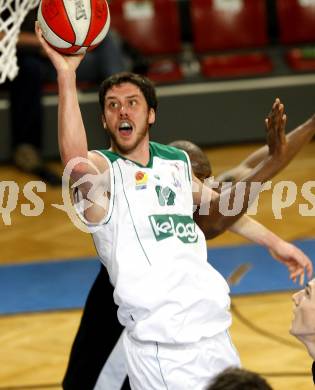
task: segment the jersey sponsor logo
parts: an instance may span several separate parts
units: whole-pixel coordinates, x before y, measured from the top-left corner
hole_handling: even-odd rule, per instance
[[[159,241],[163,240],[167,238],[175,236],[185,244],[194,243],[198,241],[198,235],[196,231],[196,226],[194,220],[189,216],[175,214],[163,215],[150,215],[149,218],[156,240]]]
[[[176,194],[172,189],[167,186],[168,187],[163,187],[159,185],[158,184],[155,188],[155,189],[158,199],[160,206],[165,206],[165,205],[169,206],[173,206],[175,204],[175,200]]]
[[[136,191],[137,190],[145,189],[147,187],[148,175],[148,174],[142,171],[137,171],[135,174]]]

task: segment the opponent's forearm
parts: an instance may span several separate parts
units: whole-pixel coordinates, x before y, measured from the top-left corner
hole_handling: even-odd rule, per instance
[[[268,170],[265,171],[264,177],[268,180],[275,176],[280,170],[287,166],[304,145],[311,140],[315,133],[315,116],[312,117],[285,136],[287,141],[284,153],[283,154],[281,163],[277,164],[270,170],[269,177],[266,177],[266,172],[268,175]],[[267,146],[265,153],[267,157],[268,150]]]
[[[268,155],[263,161],[250,171],[246,177],[240,182],[236,182],[231,186],[224,189],[224,185],[221,189],[220,196],[211,200],[212,203],[209,210],[209,223],[216,227],[216,232],[222,232],[230,226],[247,211],[248,208],[253,201],[258,195],[262,187],[262,184],[270,178],[276,170],[283,165],[284,161],[281,155],[279,159],[278,157]],[[222,213],[222,206],[220,211],[220,205],[228,205],[233,203],[233,209],[235,210],[234,215],[229,215],[232,213]],[[230,210],[227,206],[224,208]],[[203,225],[207,225],[205,221]]]
[[[286,136],[287,145],[288,153],[288,162],[296,155],[303,146],[311,140],[315,133],[315,116],[313,116],[293,130],[289,132]],[[247,168],[252,168],[264,159],[269,153],[268,146],[264,144],[264,146],[255,151],[242,162]]]
[[[282,169],[287,163],[287,155],[285,150],[281,155],[276,155],[272,156],[268,154],[266,157],[251,170],[247,172],[247,175],[240,180],[243,182],[258,182],[263,183],[267,181]]]
[[[255,151],[246,158],[242,163],[245,166],[249,168],[253,168],[254,167],[259,163],[268,155],[269,151],[268,146],[266,145],[264,145],[257,150]]]
[[[285,152],[283,153],[282,164],[278,165],[273,171],[268,179],[270,179],[278,173],[282,169],[288,165],[291,160],[292,160],[305,144],[311,140],[315,133],[315,116],[313,116],[286,135],[286,143]],[[267,145],[264,150],[266,156],[268,152]]]
[[[61,158],[65,166],[72,158],[78,157],[87,158],[88,148],[86,134],[80,110],[76,88],[76,79],[75,72],[71,71],[58,72],[59,99],[58,112],[58,139]]]
[[[313,116],[293,130],[286,135],[286,140],[287,142],[285,160],[282,167],[285,167],[292,160],[301,149],[305,145],[311,140],[315,133],[315,114]],[[232,176],[235,181],[240,181],[248,174],[248,170],[254,167],[264,159],[268,156],[269,150],[267,145],[264,145],[249,156],[237,167],[230,170],[218,176],[218,180],[222,181],[226,178]],[[267,179],[270,179],[279,172],[280,169],[273,171],[273,176],[271,176]]]
[[[269,153],[269,149],[267,145],[264,145],[250,155],[238,165],[235,167],[223,172],[216,176],[216,180],[223,182],[231,182],[242,181],[251,171],[255,167],[260,163],[267,157]]]
[[[290,160],[296,155],[303,146],[311,140],[315,133],[315,114],[312,117],[292,131],[286,135],[287,142],[287,146],[289,150],[289,154]]]
[[[266,181],[278,166],[282,164],[282,156],[278,157],[268,155],[258,166],[251,170],[245,179],[241,182],[234,183],[230,188],[222,189],[220,195],[214,195],[214,191],[207,193],[207,188],[201,186],[194,197],[195,204],[199,207],[195,214],[195,220],[203,231],[207,239],[213,238],[225,231],[246,212],[250,204],[256,197],[261,189],[261,184]],[[233,212],[230,212],[229,204],[233,204]],[[252,186],[252,182],[260,184]]]

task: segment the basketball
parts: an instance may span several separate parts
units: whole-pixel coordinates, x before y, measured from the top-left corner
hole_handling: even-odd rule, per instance
[[[64,54],[80,54],[93,49],[104,39],[108,31],[110,24],[110,17],[108,5],[106,0],[41,0],[38,11],[38,21],[44,37],[49,44],[58,51]]]

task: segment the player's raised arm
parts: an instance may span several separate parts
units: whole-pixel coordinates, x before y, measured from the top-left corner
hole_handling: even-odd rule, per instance
[[[204,232],[207,238],[212,238],[231,226],[237,219],[247,211],[249,204],[249,199],[254,200],[260,190],[260,185],[256,186],[256,195],[250,183],[254,182],[262,184],[266,181],[282,168],[286,161],[286,154],[287,152],[286,143],[283,138],[284,127],[277,128],[268,135],[269,148],[269,152],[259,164],[249,172],[247,176],[243,178],[242,183],[235,183],[231,186],[221,191],[220,196],[217,196],[214,191],[203,184],[194,176],[194,190],[193,188],[194,203],[197,207],[198,219],[198,223]],[[237,211],[231,215],[224,215],[220,210],[220,204],[229,204],[230,200],[237,203]],[[244,186],[244,191],[237,191],[239,186]]]
[[[61,158],[65,167],[71,160],[76,158],[87,159],[92,158],[94,163],[98,164],[100,160],[103,164],[103,160],[99,159],[88,153],[88,149],[86,133],[79,105],[76,86],[76,70],[84,56],[83,54],[69,55],[62,55],[51,47],[45,40],[42,35],[41,30],[37,22],[35,29],[36,34],[44,50],[56,69],[57,73],[58,89],[59,93],[58,116],[58,139]],[[71,171],[71,178],[76,181],[86,173],[96,173],[91,170],[90,165],[84,162],[75,165]]]
[[[93,205],[86,213],[89,221],[96,222],[102,219],[107,211],[104,201],[104,194],[108,193],[108,188],[104,187],[105,180],[104,175],[108,167],[106,161],[97,154],[88,152],[87,137],[79,105],[76,84],[76,70],[84,56],[83,54],[69,55],[62,55],[47,44],[42,35],[38,22],[35,28],[36,34],[44,50],[56,69],[57,75],[59,99],[58,108],[58,140],[61,159],[65,167],[69,168],[67,172],[80,191],[84,199]]]
[[[286,150],[284,166],[286,166],[295,156],[303,146],[311,140],[315,133],[315,115],[314,115],[286,135]],[[216,180],[221,181],[240,181],[258,164],[268,155],[269,151],[268,145],[265,145],[252,153],[236,167],[217,175]],[[267,134],[275,132],[279,126],[284,135],[286,121],[286,117],[284,109],[284,106],[278,98],[277,98],[274,103],[270,112],[265,120],[265,125],[267,130]],[[274,175],[278,173],[275,170]]]
[[[79,157],[87,159],[88,155],[87,139],[79,105],[76,86],[76,70],[83,58],[83,54],[70,56],[61,54],[51,47],[42,36],[42,32],[37,21],[35,28],[36,34],[44,50],[54,66],[57,73],[58,91],[59,95],[58,110],[58,140],[60,153],[62,161],[65,167],[70,160]],[[75,181],[81,176],[76,173],[76,169],[84,171],[84,166],[77,166],[72,172]]]
[[[249,200],[255,198],[254,193],[250,184],[253,182],[263,183],[271,178],[287,165],[297,152],[301,146],[311,138],[315,131],[315,118],[310,119],[294,131],[288,141],[286,140],[285,133],[286,116],[284,113],[284,107],[277,98],[266,121],[267,139],[267,147],[266,152],[262,153],[259,158],[253,158],[256,165],[250,169],[244,169],[242,179],[242,183],[235,183],[221,192],[220,199],[213,194],[207,194],[207,190],[199,183],[195,180],[194,202],[199,208],[202,201],[211,202],[208,213],[203,212],[207,209],[203,206],[197,210],[197,222],[204,232],[207,238],[212,238],[221,233],[235,222],[239,217],[245,213],[249,205]],[[238,204],[237,212],[232,216],[222,215],[219,209],[220,202],[228,204],[230,200]],[[241,190],[241,198],[237,198],[237,187],[242,185],[245,186],[244,194]],[[257,186],[257,195],[259,192],[259,186]],[[213,192],[218,189],[215,187]]]

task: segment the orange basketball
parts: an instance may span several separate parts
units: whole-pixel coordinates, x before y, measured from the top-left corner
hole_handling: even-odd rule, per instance
[[[110,17],[108,5],[106,0],[41,0],[38,11],[38,21],[43,33],[45,40],[58,51],[65,54],[74,54],[81,53],[94,48],[104,39],[108,31],[110,24]]]

